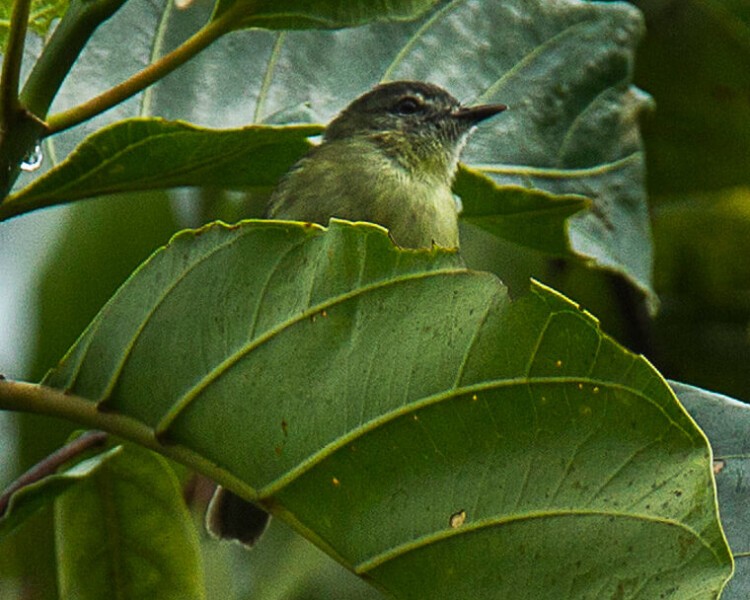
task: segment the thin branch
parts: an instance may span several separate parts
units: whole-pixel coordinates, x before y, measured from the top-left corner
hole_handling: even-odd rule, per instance
[[[231,473],[199,454],[181,445],[157,440],[153,429],[144,423],[126,415],[99,410],[96,403],[82,397],[38,384],[0,379],[0,410],[8,410],[60,417],[79,424],[87,428],[101,430],[138,444],[172,459],[196,470],[238,493],[248,500],[257,500],[257,491]]]
[[[37,384],[5,380],[0,375],[0,409],[49,415],[71,420],[89,428],[102,430],[145,447],[168,457],[201,473],[249,501],[258,501],[269,512],[280,517],[302,535],[314,543],[347,568],[354,571],[354,567],[323,539],[301,522],[282,504],[272,499],[260,499],[257,491],[239,478],[212,461],[182,445],[169,443],[161,443],[156,437],[153,429],[131,417],[115,413],[100,411],[95,403],[82,397]]]
[[[16,112],[20,107],[18,99],[21,66],[30,10],[31,0],[15,0],[12,13],[7,45],[4,56],[2,71],[0,75],[0,130],[8,130]]]
[[[7,487],[0,497],[0,517],[4,515],[12,495],[19,490],[46,477],[55,473],[59,467],[73,458],[77,457],[92,447],[104,445],[108,435],[101,431],[89,431],[54,452],[32,467]]]
[[[230,10],[219,18],[209,23],[177,48],[141,71],[118,85],[82,104],[66,111],[50,116],[47,120],[49,134],[58,133],[84,122],[110,109],[145,89],[174,70],[199,53],[217,39],[232,29],[233,14]]]

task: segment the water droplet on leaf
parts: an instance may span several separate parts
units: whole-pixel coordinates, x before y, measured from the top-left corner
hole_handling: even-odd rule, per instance
[[[28,172],[35,171],[41,166],[44,157],[42,152],[41,145],[37,143],[32,151],[29,152],[24,158],[20,166],[21,170]]]

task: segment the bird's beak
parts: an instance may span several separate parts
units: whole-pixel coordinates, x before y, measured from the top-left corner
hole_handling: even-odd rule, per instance
[[[462,107],[452,112],[452,116],[458,119],[474,125],[499,113],[505,111],[508,107],[503,104],[490,104],[486,105],[480,105],[469,107]]]

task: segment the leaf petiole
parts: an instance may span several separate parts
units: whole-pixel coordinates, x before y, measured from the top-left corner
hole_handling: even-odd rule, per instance
[[[103,445],[107,439],[107,434],[101,431],[94,430],[85,433],[46,457],[12,483],[0,496],[0,517],[3,516],[9,504],[11,496],[19,490],[55,473],[59,467],[73,458],[77,457],[93,447]]]
[[[242,489],[244,498],[251,500],[257,498],[257,492],[237,477],[210,460],[179,444],[163,443],[157,440],[154,430],[147,425],[131,417],[119,413],[100,411],[96,403],[82,397],[39,384],[0,379],[0,410],[6,410],[60,417],[79,424],[85,427],[104,431],[143,446],[194,469],[236,492]]]

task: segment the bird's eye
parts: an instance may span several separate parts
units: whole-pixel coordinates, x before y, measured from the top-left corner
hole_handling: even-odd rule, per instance
[[[422,110],[424,106],[422,100],[419,98],[411,96],[407,96],[399,100],[395,107],[395,112],[400,115],[412,115]]]

